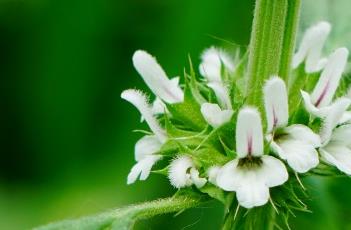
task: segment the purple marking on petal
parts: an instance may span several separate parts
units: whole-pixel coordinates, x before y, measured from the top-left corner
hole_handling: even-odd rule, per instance
[[[249,156],[251,156],[252,152],[252,146],[253,148],[252,144],[253,140],[252,141],[252,136],[250,133],[248,136],[248,142],[247,151]]]
[[[273,109],[272,113],[273,111],[273,128],[275,128],[278,122],[278,118],[277,118],[274,106],[273,105],[272,111]]]
[[[315,104],[316,107],[318,107],[324,98],[328,90],[330,82],[329,83],[329,79],[326,85],[321,94],[317,100]]]

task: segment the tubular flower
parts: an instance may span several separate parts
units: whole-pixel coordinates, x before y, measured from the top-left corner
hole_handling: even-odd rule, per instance
[[[347,62],[348,52],[347,48],[338,48],[335,52],[331,54],[325,67],[314,89],[310,96],[306,91],[301,91],[301,92],[306,110],[316,117],[324,117],[328,112],[331,103],[336,91],[338,86]]]
[[[156,162],[162,158],[162,156],[156,154],[159,150],[164,142],[166,141],[167,137],[165,132],[156,119],[152,113],[152,111],[147,101],[146,96],[139,91],[129,89],[131,90],[126,90],[122,93],[121,97],[126,100],[133,104],[140,112],[145,119],[148,124],[154,135],[145,136],[138,141],[135,146],[135,160],[138,162],[133,167],[130,172],[127,179],[127,184],[131,184],[135,182],[140,174],[140,180],[145,180],[149,175],[152,167]]]
[[[335,102],[331,108],[330,112],[325,119],[321,131],[321,137],[323,145],[319,150],[323,160],[330,164],[335,166],[341,171],[351,176],[351,137],[350,139],[351,131],[351,125],[349,124],[337,126],[340,119],[343,113],[351,104],[351,100],[347,98],[340,98]]]
[[[201,188],[202,187],[206,184],[207,180],[204,178],[200,178],[199,176],[199,172],[195,167],[190,157],[186,156],[180,156],[180,157],[172,161],[170,165],[169,174],[168,176],[171,184],[175,187],[177,188],[181,188],[193,185],[194,184],[197,188]]]
[[[244,108],[239,113],[237,121],[236,136],[236,150],[238,157],[223,166],[218,173],[216,183],[218,186],[226,191],[235,191],[239,204],[246,208],[250,208],[263,205],[267,203],[269,199],[269,188],[281,185],[288,180],[288,173],[283,163],[279,160],[271,156],[263,155],[263,136],[260,116],[256,109],[250,108]]]
[[[323,21],[311,27],[306,31],[300,44],[300,46],[297,52],[293,58],[293,68],[297,68],[305,60],[305,69],[306,73],[310,73],[317,72],[323,69],[327,61],[327,58],[321,58],[322,49],[331,29],[330,23]]]
[[[267,138],[270,142],[271,147],[279,156],[281,158],[287,161],[290,167],[298,173],[304,173],[317,166],[319,162],[318,153],[316,149],[321,145],[319,136],[306,126],[298,124],[288,126],[288,98],[286,88],[284,81],[277,77],[274,77],[267,81],[264,87],[264,101],[267,120],[267,128],[268,134]]]

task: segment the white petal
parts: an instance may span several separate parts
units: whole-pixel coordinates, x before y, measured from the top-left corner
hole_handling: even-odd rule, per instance
[[[163,114],[166,110],[167,111],[165,104],[163,103],[161,99],[157,97],[154,101],[152,105],[152,113],[155,115],[159,114]]]
[[[167,139],[166,134],[164,130],[162,129],[157,120],[154,116],[150,107],[147,101],[147,99],[145,95],[139,91],[131,89],[122,92],[121,97],[125,100],[126,100],[135,106],[139,111],[148,124],[150,128],[153,132],[159,139],[162,143]]]
[[[294,68],[298,67],[306,59],[305,70],[308,73],[320,71],[324,67],[325,59],[321,59],[321,54],[325,41],[329,34],[331,29],[331,25],[327,22],[322,21],[306,30],[300,45],[298,52],[294,55],[292,64]]]
[[[311,95],[311,100],[313,104],[317,107],[322,107],[326,106],[330,104],[333,98],[337,88],[339,85],[340,79],[347,63],[348,51],[346,48],[339,48],[332,54],[331,54],[325,67]]]
[[[218,102],[221,106],[222,108],[227,109],[232,109],[232,106],[229,93],[227,88],[221,83],[217,82],[210,82],[212,83],[208,83],[208,87],[209,87],[214,91]]]
[[[133,63],[135,68],[142,77],[145,82],[152,91],[160,98],[168,103],[178,103],[183,101],[184,94],[182,90],[178,84],[174,84],[176,81],[169,80],[166,74],[162,68],[158,63],[155,58],[146,52],[141,50],[139,50],[134,53],[133,58]]]
[[[328,144],[328,145],[320,149],[320,153],[323,159],[329,163],[335,166],[341,171],[349,175],[351,175],[351,150],[345,146],[334,144]]]
[[[217,166],[213,166],[209,168],[207,172],[208,177],[208,181],[213,184],[216,185],[217,185],[217,177],[219,172],[221,168],[222,167]]]
[[[180,157],[172,161],[169,168],[169,174],[168,176],[171,183],[174,187],[179,188],[181,188],[192,185],[192,181],[188,172],[188,169],[194,167],[193,163],[190,157],[186,156],[180,156]]]
[[[332,133],[333,129],[338,125],[341,118],[344,112],[347,110],[351,103],[351,100],[347,98],[339,98],[331,105],[330,110],[324,120],[321,129],[320,135],[322,143],[325,144],[330,140]]]
[[[331,139],[332,142],[335,143],[347,146],[351,146],[351,124],[347,124],[349,125],[343,125],[339,127],[338,127],[333,131]]]
[[[229,122],[233,114],[233,111],[231,110],[221,110],[219,106],[217,104],[205,103],[201,105],[201,112],[204,118],[207,122],[207,123],[211,125],[212,127],[217,128],[226,123]]]
[[[135,145],[135,157],[136,161],[140,161],[141,160],[145,157],[149,155],[151,155],[159,151],[162,145],[162,144],[158,139],[156,136],[151,136],[147,135],[138,140],[138,141]]]
[[[234,160],[227,163],[222,167],[220,169],[217,176],[216,183],[219,187],[226,191],[236,191],[237,187],[238,187],[238,183],[240,179],[241,173],[237,168],[238,162],[238,158]]]
[[[145,157],[134,165],[128,175],[127,180],[127,184],[131,184],[135,182],[139,176],[140,174],[140,180],[146,180],[148,177],[150,173],[152,167],[157,161],[161,159],[161,156],[159,155],[151,155]]]
[[[207,182],[208,181],[204,178],[200,178],[199,175],[199,171],[197,169],[193,168],[191,168],[190,171],[190,177],[192,181],[197,188],[200,188],[204,186]]]
[[[212,47],[210,48],[205,50],[201,56],[201,63],[199,67],[200,74],[206,78],[209,82],[222,82],[221,75],[222,63],[230,72],[234,70],[234,66],[233,62],[228,54],[221,50]]]
[[[302,90],[301,89],[301,94],[304,104],[305,109],[310,113],[315,116],[319,117],[320,116],[319,111],[320,113],[319,108],[318,108],[312,103],[310,95],[306,92]]]
[[[139,162],[142,163],[142,170],[140,176],[140,180],[146,180],[148,177],[150,173],[152,167],[156,162],[162,158],[162,156],[160,155],[152,155],[148,156],[141,161]]]
[[[319,135],[315,134],[309,127],[299,124],[294,124],[296,125],[287,126],[289,127],[284,128],[284,132],[289,135],[289,138],[293,139],[298,140],[311,145],[316,148],[320,147],[321,145],[321,141]]]
[[[243,181],[240,182],[240,185],[237,190],[236,193],[237,198],[240,205],[246,208],[251,208],[264,205],[268,202],[269,198],[269,188],[260,180],[258,180],[252,172],[246,172],[244,178],[243,176]]]
[[[315,148],[311,145],[301,141],[292,139],[286,139],[278,143],[278,144],[282,151],[277,152],[281,158],[287,160],[287,162],[292,169],[299,173],[304,173],[317,166],[319,163],[318,153]]]
[[[349,111],[345,111],[347,112],[344,112],[341,118],[338,123],[340,124],[347,123],[351,122],[351,112]]]
[[[261,158],[262,162],[261,168],[259,172],[258,171],[259,176],[261,176],[263,181],[264,181],[266,186],[271,187],[273,187],[281,185],[285,183],[288,179],[288,173],[286,168],[284,164],[279,160],[271,156],[265,155],[264,154]]]
[[[273,77],[265,83],[263,90],[264,94],[264,100],[265,108],[267,119],[267,126],[268,132],[271,132],[274,128],[287,126],[289,114],[288,109],[288,100],[286,87],[284,82],[281,78],[277,77]]]
[[[239,158],[243,158],[249,155],[255,156],[259,156],[263,154],[263,137],[261,119],[259,112],[253,108],[244,108],[240,110],[238,115],[236,129],[236,151]]]

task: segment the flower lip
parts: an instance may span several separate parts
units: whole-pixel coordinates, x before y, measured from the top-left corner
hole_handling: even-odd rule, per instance
[[[176,78],[169,80],[165,72],[159,64],[155,58],[148,53],[142,50],[137,50],[134,54],[132,60],[133,60],[133,64],[138,73],[140,74],[145,82],[152,91],[154,93],[163,100],[168,103],[177,103],[182,102],[184,98],[184,94],[182,90],[178,84],[180,79]]]
[[[264,103],[267,119],[267,131],[270,132],[277,128],[286,126],[288,123],[288,116],[289,118],[288,109],[288,100],[286,87],[284,82],[280,77],[274,76],[266,82],[263,88],[264,96]]]
[[[347,62],[348,54],[349,54],[348,49],[343,47],[344,48],[339,48],[334,51],[330,56],[323,71],[322,72],[320,77],[316,85],[311,94],[311,99],[313,104],[317,107],[323,107],[327,106],[331,103],[337,89],[339,85],[342,74],[346,66]]]
[[[320,71],[324,66],[326,62],[326,58],[321,58],[322,49],[327,38],[331,30],[331,26],[329,22],[322,21],[307,29],[303,37],[298,50],[295,54],[293,58],[293,63],[292,61],[293,68],[297,68],[305,59],[306,64],[305,65],[305,70],[307,73],[311,73]]]
[[[263,137],[261,119],[258,111],[255,108],[247,107],[240,110],[238,116],[237,120],[236,133],[236,151],[239,158],[244,158],[248,156],[252,156],[255,157],[263,155]]]

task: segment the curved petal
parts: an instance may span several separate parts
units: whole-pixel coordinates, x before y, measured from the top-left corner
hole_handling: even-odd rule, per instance
[[[279,127],[283,127],[287,125],[289,116],[288,109],[288,103],[287,92],[286,87],[284,82],[281,78],[277,77],[273,77],[265,83],[263,90],[264,92],[264,102],[267,120],[267,132],[271,132],[275,128]]]
[[[160,155],[150,155],[152,156],[148,156],[145,158],[140,162],[142,165],[142,170],[140,176],[140,180],[146,180],[148,177],[150,173],[151,169],[155,163],[161,159],[163,157]]]
[[[323,107],[328,105],[331,103],[335,93],[338,86],[343,72],[346,66],[348,56],[348,52],[347,48],[340,48],[336,50],[330,56],[326,65],[311,95],[311,100],[313,104],[317,107]]]
[[[204,118],[207,122],[207,123],[211,125],[212,127],[217,128],[226,123],[229,122],[233,114],[233,111],[231,110],[221,110],[219,106],[217,104],[205,103],[201,105],[201,112]]]
[[[296,125],[287,126],[289,127],[284,128],[284,132],[288,134],[292,139],[298,140],[311,145],[316,148],[321,146],[321,141],[319,135],[315,134],[309,127],[299,124],[294,124]]]
[[[241,173],[237,168],[238,163],[238,159],[234,159],[236,160],[231,161],[226,164],[219,170],[216,181],[217,186],[221,188],[226,191],[236,191],[240,179]]]
[[[346,124],[348,125],[343,125],[338,127],[333,131],[332,135],[331,140],[333,143],[337,143],[346,146],[350,146],[351,144],[351,124]]]
[[[318,153],[315,148],[311,145],[301,141],[292,139],[286,139],[278,143],[279,146],[282,150],[284,154],[279,156],[283,159],[287,160],[287,162],[292,169],[299,173],[304,173],[317,166],[319,163]]]
[[[159,114],[163,114],[166,110],[167,112],[166,106],[162,101],[160,98],[156,97],[156,98],[153,103],[152,106],[152,113],[155,115]]]
[[[344,112],[347,110],[351,103],[351,100],[347,98],[343,97],[338,99],[331,105],[330,110],[327,115],[323,121],[323,124],[321,128],[320,134],[321,140],[323,144],[327,144],[329,141],[331,137],[333,129],[338,125],[341,118]]]
[[[135,164],[128,175],[127,180],[127,184],[131,184],[135,182],[139,176],[140,174],[140,180],[146,180],[148,177],[150,173],[152,167],[157,161],[161,159],[162,156],[158,155],[149,155],[151,156],[146,156],[146,157]]]
[[[200,74],[206,78],[209,82],[220,82],[222,81],[221,77],[222,63],[231,73],[234,69],[234,64],[229,55],[225,52],[221,50],[214,47],[205,50],[201,56],[201,63],[199,67]]]
[[[169,167],[169,175],[168,175],[170,182],[174,187],[178,188],[182,188],[188,186],[190,186],[192,183],[188,170],[193,167],[194,167],[193,163],[190,157],[186,156],[181,156],[176,159],[172,161]]]
[[[190,176],[192,181],[197,188],[200,188],[204,186],[207,182],[208,181],[204,178],[200,178],[199,175],[199,171],[197,169],[193,168],[191,168],[190,171]]]
[[[325,117],[328,111],[328,107],[318,108],[312,103],[312,100],[309,94],[306,92],[302,90],[301,89],[301,94],[304,104],[304,106],[307,111],[308,112],[314,116],[319,117]]]
[[[216,182],[218,174],[221,168],[222,167],[217,166],[213,166],[209,168],[207,172],[208,177],[208,181],[213,184],[216,185],[217,185],[217,182]]]
[[[153,132],[159,139],[162,142],[166,141],[167,137],[165,132],[157,120],[154,116],[151,109],[146,97],[143,93],[137,90],[132,89],[128,89],[128,90],[123,91],[121,95],[121,98],[131,103],[132,104],[138,109],[142,116],[146,121],[150,128]]]
[[[259,175],[265,183],[265,185],[269,187],[273,187],[281,185],[285,183],[288,179],[288,173],[286,168],[284,164],[279,160],[271,156],[265,155],[264,154],[261,158],[262,162],[261,168],[259,172],[258,171]]]
[[[218,102],[223,109],[232,109],[232,106],[230,96],[227,88],[226,87],[226,86],[219,82],[212,82],[207,84],[208,86],[209,87],[214,91]]]
[[[254,176],[247,173],[243,178],[244,181],[241,181],[240,185],[238,188],[236,192],[236,196],[240,205],[246,208],[251,208],[264,205],[268,202],[269,198],[269,188],[261,181],[256,179]]]
[[[334,144],[328,144],[328,145],[322,148],[320,148],[320,153],[323,159],[329,163],[330,164],[335,166],[341,171],[349,175],[351,175],[351,150],[345,146]]]
[[[349,111],[345,111],[347,112],[344,112],[341,118],[338,123],[341,124],[346,123],[350,123],[351,121],[351,112]]]
[[[156,136],[152,135],[153,136],[147,135],[138,140],[136,144],[135,145],[135,160],[138,161],[142,160],[145,157],[159,151],[162,145],[162,143],[160,142]]]
[[[247,107],[240,110],[238,115],[236,129],[236,151],[239,158],[243,158],[248,155],[257,156],[261,156],[263,153],[263,137],[261,119],[259,112],[256,109]]]
[[[324,67],[323,63],[325,63],[324,59],[321,59],[321,52],[325,42],[331,30],[331,26],[329,22],[322,21],[311,27],[307,29],[304,35],[297,53],[294,55],[292,64],[294,68],[298,67],[306,58],[305,72],[310,73],[320,71]]]
[[[146,52],[141,50],[139,50],[134,53],[133,58],[132,57],[134,66],[137,71],[142,77],[145,82],[152,91],[160,98],[168,103],[178,103],[183,101],[184,95],[182,90],[178,84],[174,84],[176,81],[169,80],[166,74],[162,68],[158,63],[155,58]]]

